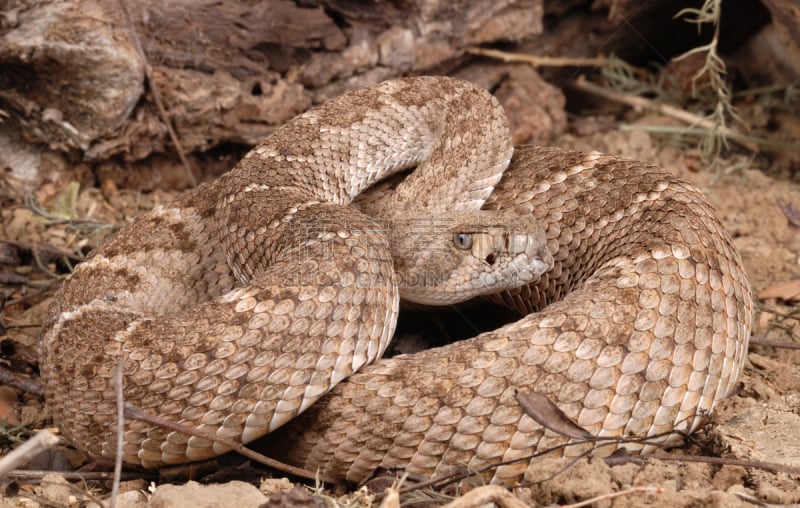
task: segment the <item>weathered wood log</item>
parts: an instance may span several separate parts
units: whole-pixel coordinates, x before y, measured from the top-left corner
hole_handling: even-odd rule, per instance
[[[740,69],[750,83],[757,85],[766,82],[785,85],[795,84],[800,77],[800,0],[763,0],[772,15],[772,22],[757,33],[739,53]]]
[[[544,4],[543,0],[396,0],[377,2],[342,0],[265,0],[261,2],[198,0],[159,2],[152,0],[76,0],[25,3],[0,0],[0,170],[13,176],[23,174],[32,189],[34,178],[82,163],[85,174],[141,188],[181,186],[186,174],[163,168],[179,167],[166,124],[173,126],[186,152],[197,155],[222,146],[225,158],[216,169],[228,168],[240,153],[230,147],[250,147],[297,113],[340,93],[400,75],[444,72],[476,81],[495,92],[510,112],[515,142],[546,143],[566,126],[561,93],[524,65],[508,65],[466,55],[467,46],[506,44],[507,49],[542,56],[592,57],[612,52],[634,61],[653,61],[645,53],[676,37],[666,21],[690,3],[656,0],[643,4],[634,0],[570,0]],[[542,71],[552,83],[564,83],[576,75],[575,67]],[[159,114],[154,92],[158,90],[167,114]],[[799,0],[769,0],[770,4],[795,5]],[[678,20],[674,23],[691,32],[695,28]],[[544,14],[550,19],[547,32],[541,27]],[[152,69],[152,81],[145,79],[147,66]],[[121,6],[127,6],[131,22],[124,16]],[[733,30],[745,38],[753,31]],[[199,166],[214,165],[208,156]],[[693,46],[674,48],[668,56]],[[723,12],[738,12],[733,4]],[[141,54],[133,39],[141,40]],[[137,171],[119,171],[126,166]]]
[[[101,161],[120,154],[128,161],[139,161],[152,154],[170,151],[170,139],[153,101],[151,86],[158,87],[170,120],[187,152],[203,151],[223,142],[254,144],[292,116],[341,92],[404,74],[450,70],[467,46],[499,41],[516,41],[541,31],[542,1],[538,0],[475,1],[415,0],[376,2],[267,0],[255,3],[248,2],[124,0],[133,22],[129,26],[118,2],[94,0],[26,4],[4,12],[0,42],[0,114],[6,118],[0,127],[11,140],[39,143],[86,161]],[[134,31],[140,40],[148,64],[152,67],[154,84],[145,81],[145,63],[134,44]]]

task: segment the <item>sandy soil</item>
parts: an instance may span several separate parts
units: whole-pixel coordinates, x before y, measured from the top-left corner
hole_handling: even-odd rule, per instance
[[[684,447],[672,452],[674,456],[703,455],[750,461],[755,465],[717,464],[654,460],[610,466],[599,460],[580,461],[558,474],[564,463],[542,462],[542,482],[513,491],[517,496],[534,505],[567,504],[636,487],[651,487],[657,491],[637,491],[597,502],[595,506],[747,506],[760,503],[788,504],[800,502],[800,411],[800,351],[753,345],[738,394],[721,404],[714,422]],[[720,175],[697,170],[700,164],[692,152],[669,146],[641,130],[621,132],[615,128],[593,132],[583,124],[580,135],[566,134],[555,143],[561,146],[621,154],[658,163],[693,182],[707,193],[735,240],[749,274],[755,294],[786,282],[790,293],[799,270],[800,236],[779,205],[794,202],[800,208],[800,186],[787,177],[786,166],[758,157],[748,169]],[[0,349],[5,364],[15,370],[32,373],[36,362],[36,341],[52,282],[20,248],[21,258],[13,273],[29,280],[28,286],[10,285],[2,286],[13,293],[5,310],[6,336]],[[106,182],[98,188],[84,186],[76,197],[77,216],[104,223],[118,223],[170,198],[170,192],[139,193],[117,189],[112,183]],[[98,242],[104,230],[82,235],[62,225],[49,227],[24,206],[8,206],[1,210],[0,238],[41,243],[66,248],[79,242],[87,249]],[[777,299],[759,299],[754,336],[778,340],[792,340],[798,326],[791,306]],[[39,398],[5,387],[0,388],[0,418],[4,418],[9,429],[21,423],[34,430],[48,425]],[[40,189],[37,195],[53,211],[53,197],[63,190],[52,186]],[[50,497],[42,488],[23,485],[20,494]],[[62,461],[77,461],[75,454],[60,455]],[[49,456],[50,464],[37,464],[38,469],[48,467],[60,456]],[[3,433],[7,450],[14,432]],[[780,471],[781,465],[795,467],[793,474]],[[71,490],[73,496],[81,497],[80,488]],[[653,118],[642,118],[637,123],[648,124]],[[94,491],[104,498],[103,486]],[[141,488],[144,484],[136,482],[129,487]],[[69,200],[59,206],[71,207]]]

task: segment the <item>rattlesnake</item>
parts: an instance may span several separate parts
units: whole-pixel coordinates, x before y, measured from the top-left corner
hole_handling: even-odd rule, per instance
[[[571,439],[543,428],[520,408],[516,392],[543,394],[577,424],[597,436],[655,436],[669,430],[693,431],[732,389],[744,364],[751,320],[751,292],[737,251],[704,196],[689,184],[654,166],[621,158],[536,147],[517,147],[509,168],[501,173],[511,154],[504,118],[496,101],[475,86],[448,78],[423,77],[392,81],[334,99],[292,121],[254,149],[226,176],[179,195],[172,203],[144,215],[105,242],[55,295],[43,335],[41,370],[48,405],[63,435],[95,456],[115,455],[116,404],[111,379],[115,363],[124,361],[124,400],[149,412],[247,442],[277,428],[282,457],[330,479],[365,480],[379,467],[402,468],[414,473],[445,474],[460,464],[475,468],[496,464],[486,478],[509,483],[523,478],[531,453]],[[386,221],[432,242],[446,239],[437,249],[448,260],[454,244],[479,256],[440,281],[447,292],[476,294],[497,283],[496,302],[527,314],[516,322],[448,346],[377,361],[394,329],[399,304],[389,249],[393,242],[378,231],[383,227],[345,204],[381,177],[420,164],[387,200],[366,200]],[[125,422],[124,461],[151,467],[208,457],[228,450],[221,445],[135,420]],[[392,211],[404,206],[426,211],[447,226],[433,233]],[[602,454],[621,447],[646,453],[653,445],[629,443],[602,447]],[[515,281],[482,273],[488,263]],[[594,443],[565,448],[565,455],[583,453]],[[469,217],[481,206],[490,226]],[[400,256],[396,269],[416,263]],[[512,228],[491,223],[516,220]],[[656,438],[673,444],[677,435]],[[463,176],[469,166],[478,176]]]

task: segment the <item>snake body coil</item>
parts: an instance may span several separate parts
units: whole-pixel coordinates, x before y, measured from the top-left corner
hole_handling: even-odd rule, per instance
[[[751,319],[750,289],[739,256],[713,210],[699,191],[663,170],[632,160],[546,148],[518,148],[508,170],[501,170],[511,151],[505,146],[483,147],[485,130],[506,133],[495,104],[467,85],[447,78],[417,78],[393,82],[341,97],[301,117],[258,146],[229,175],[179,196],[173,203],[143,216],[107,241],[56,295],[43,336],[42,374],[48,404],[62,433],[95,456],[115,455],[116,404],[111,379],[115,364],[124,362],[125,401],[158,415],[246,442],[279,428],[288,460],[331,479],[364,480],[380,466],[441,475],[462,464],[475,468],[502,463],[488,475],[495,481],[514,482],[525,476],[529,455],[570,438],[545,430],[520,408],[515,392],[543,394],[577,424],[596,436],[655,436],[671,430],[694,431],[736,383],[746,355]],[[343,205],[383,176],[420,163],[433,165],[426,176],[455,167],[440,185],[430,175],[400,190],[398,202],[436,205],[428,192],[437,186],[464,199],[440,204],[445,209],[461,207],[521,215],[543,227],[552,269],[519,288],[502,290],[493,299],[528,315],[501,328],[442,348],[377,361],[393,331],[398,301],[388,243],[369,219]],[[125,423],[124,460],[152,467],[207,457],[227,451],[224,446],[138,421]],[[486,169],[479,177],[460,176],[465,164]],[[653,446],[630,443],[618,446],[645,452]],[[566,454],[583,453],[594,444],[566,448]],[[675,435],[657,439],[673,443]]]

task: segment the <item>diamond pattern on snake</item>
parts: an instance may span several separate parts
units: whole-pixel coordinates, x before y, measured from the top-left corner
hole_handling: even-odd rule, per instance
[[[524,479],[533,453],[575,439],[544,428],[521,408],[516,393],[542,395],[593,437],[647,437],[667,445],[699,427],[737,382],[745,359],[751,322],[751,291],[738,253],[705,196],[688,183],[652,165],[618,157],[540,147],[512,147],[503,110],[491,95],[472,84],[446,77],[420,77],[389,81],[335,98],[292,120],[249,152],[227,175],[185,192],[118,231],[78,267],[54,298],[43,334],[41,370],[48,406],[63,436],[95,457],[115,457],[117,422],[112,374],[117,363],[123,363],[124,400],[148,413],[245,443],[275,431],[282,459],[333,480],[364,481],[380,467],[441,476],[461,466],[485,470],[486,480],[510,484]],[[520,319],[463,341],[407,355],[380,358],[395,330],[400,298],[428,305],[448,305],[480,296],[520,314]],[[123,461],[149,467],[199,460],[227,452],[227,446],[137,420],[124,422]],[[555,454],[612,453],[617,447],[646,454],[655,445],[634,442],[599,445],[590,442],[562,448]],[[391,192],[370,187],[414,168]],[[358,196],[369,216],[350,205]],[[427,216],[436,227],[418,227]]]

